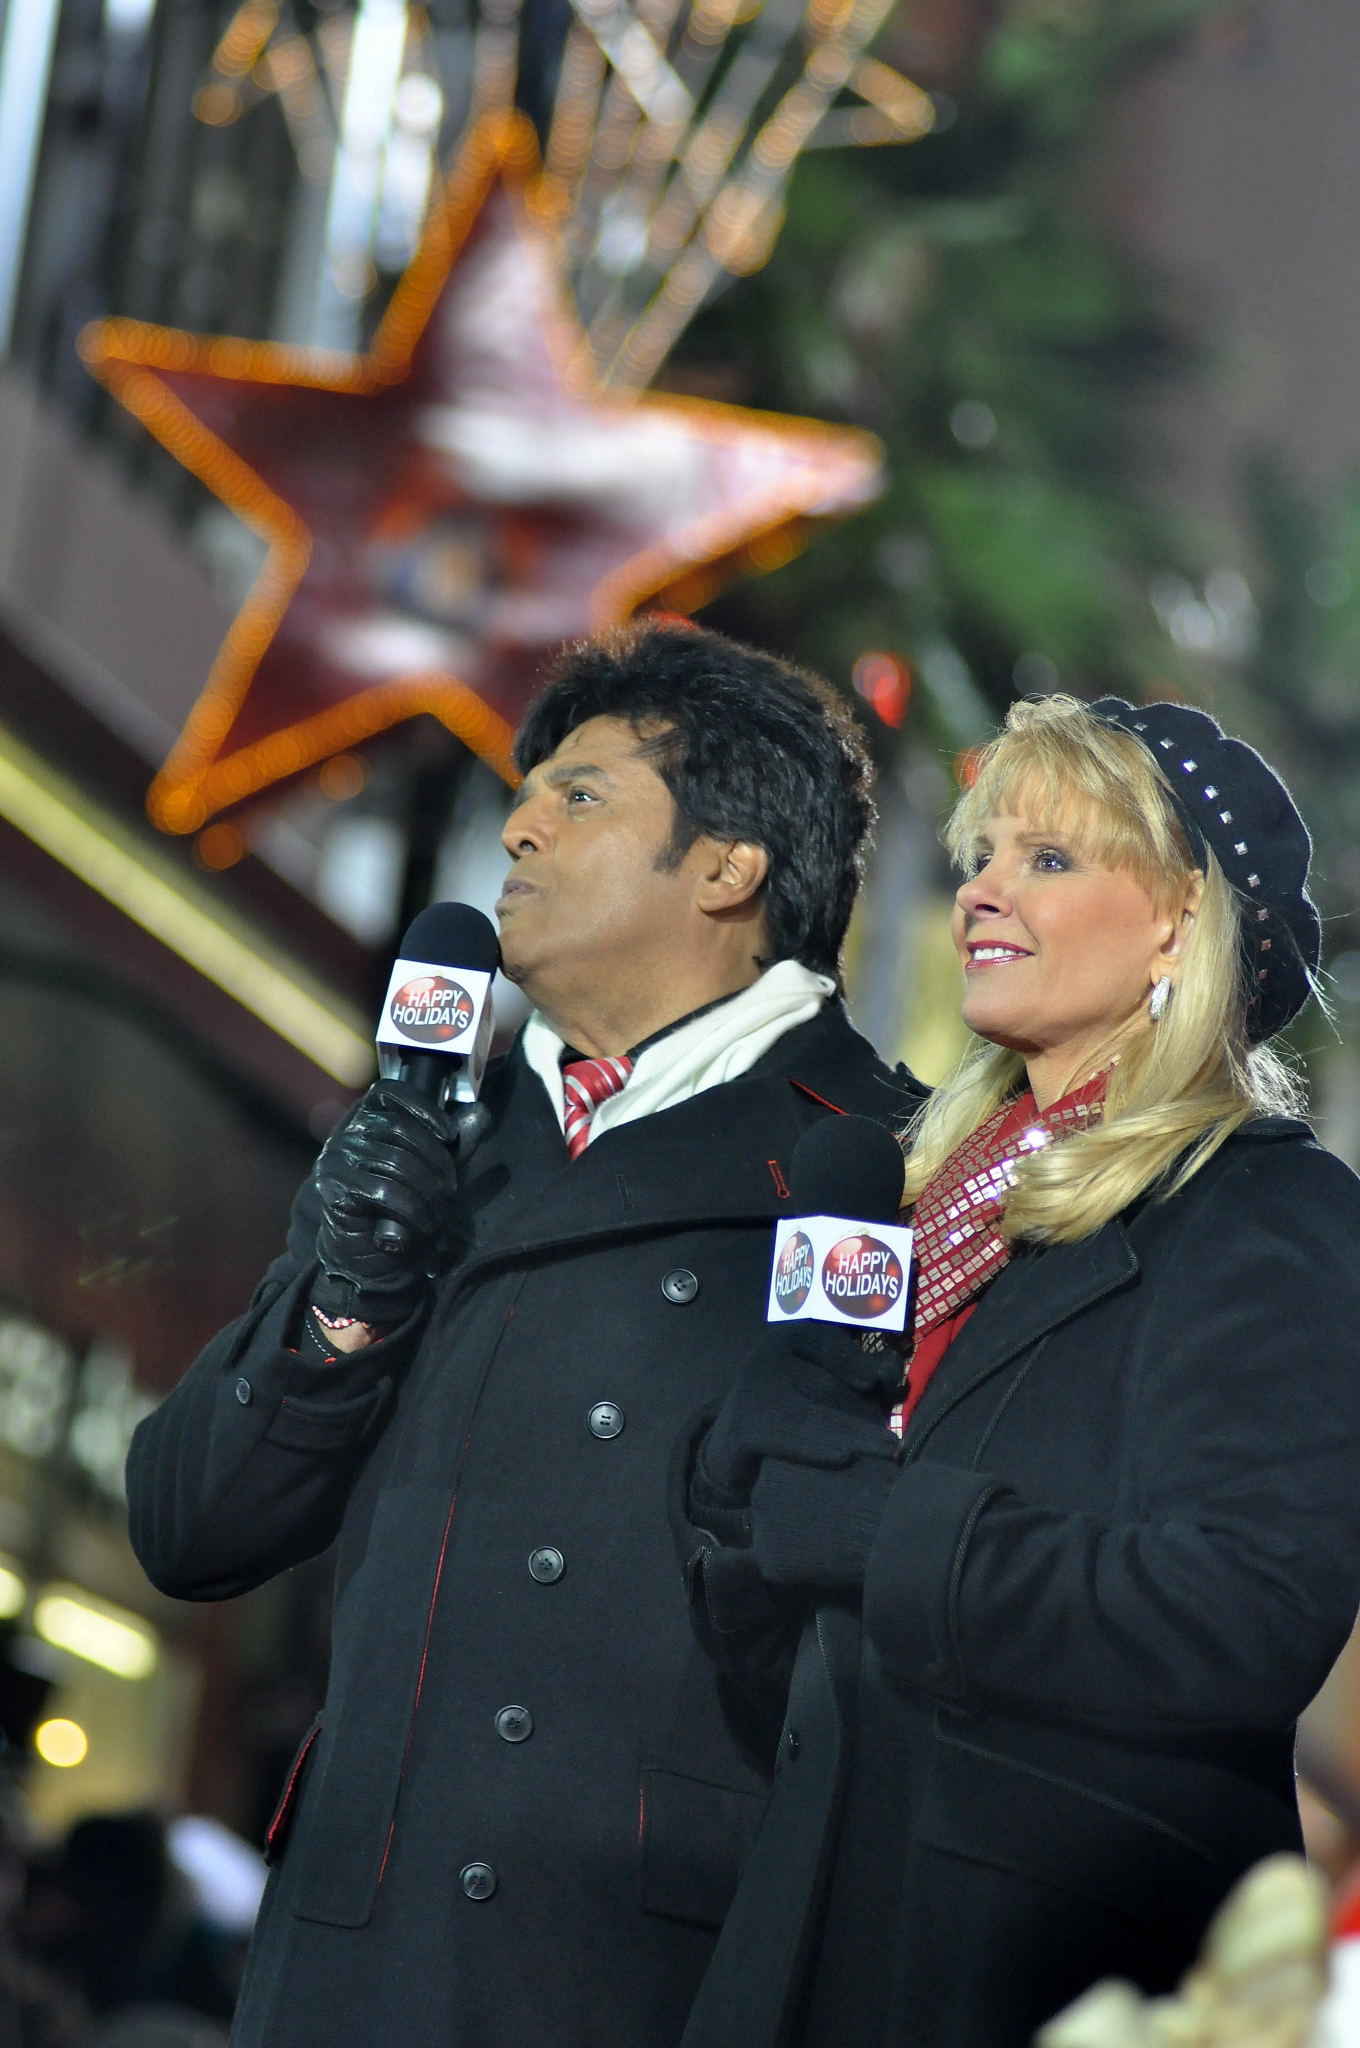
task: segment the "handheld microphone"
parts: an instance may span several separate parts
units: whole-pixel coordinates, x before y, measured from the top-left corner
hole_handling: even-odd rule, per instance
[[[838,1115],[824,1118],[804,1133],[793,1152],[788,1179],[796,1214],[776,1224],[767,1317],[770,1323],[809,1319],[860,1328],[901,1331],[905,1326],[913,1232],[895,1222],[902,1202],[904,1163],[901,1146],[888,1130],[864,1116]]]
[[[494,1024],[490,988],[500,958],[495,928],[483,913],[462,903],[442,902],[427,907],[409,924],[392,970],[376,1033],[380,1077],[400,1080],[443,1108],[455,1101],[475,1101],[484,1072]]]
[[[375,1034],[380,1078],[398,1080],[452,1118],[459,1132],[458,1157],[467,1156],[487,1125],[487,1112],[477,1103],[494,1029],[491,986],[500,959],[495,927],[483,913],[463,903],[439,902],[421,911],[408,926],[392,970]],[[407,1235],[398,1221],[386,1218],[375,1230],[375,1241],[382,1250],[400,1253]]]

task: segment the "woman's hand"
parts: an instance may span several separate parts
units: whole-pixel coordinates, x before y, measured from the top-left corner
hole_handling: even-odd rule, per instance
[[[836,1325],[807,1321],[769,1330],[738,1375],[700,1450],[696,1474],[701,1489],[730,1507],[747,1499],[763,1458],[775,1458],[814,1468],[843,1468],[860,1458],[893,1462],[900,1446],[886,1424],[887,1407],[901,1380],[901,1356],[894,1347],[866,1350],[864,1333]]]
[[[859,1457],[842,1470],[817,1469],[767,1457],[754,1482],[749,1512],[750,1547],[763,1579],[770,1585],[850,1592],[862,1585],[869,1554],[878,1532],[889,1492],[898,1477],[898,1467],[877,1457]]]

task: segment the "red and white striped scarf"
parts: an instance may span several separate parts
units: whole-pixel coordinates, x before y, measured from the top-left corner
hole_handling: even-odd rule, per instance
[[[562,1067],[564,1095],[564,1132],[570,1158],[576,1159],[589,1143],[593,1113],[605,1101],[624,1087],[633,1070],[634,1060],[629,1054],[615,1057],[589,1058],[570,1062]]]

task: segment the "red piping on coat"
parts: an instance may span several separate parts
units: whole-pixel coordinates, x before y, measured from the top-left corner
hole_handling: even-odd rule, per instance
[[[446,1556],[449,1537],[456,1509],[457,1489],[455,1485],[442,1537],[435,1578],[428,1607],[416,1690],[412,1704],[397,1791],[398,1801],[413,1742],[415,1723],[425,1679],[434,1617]],[[381,1887],[395,1834],[396,1811],[395,1805],[376,1882]],[[465,1438],[459,1463],[465,1458],[471,1430]]]
[[[792,1085],[799,1090],[828,1109],[839,1115],[847,1114],[843,1108],[820,1094],[802,1081],[793,1080]]]
[[[321,1731],[319,1722],[309,1733],[294,1762],[287,1781],[265,1836],[266,1853],[272,1851],[275,1841],[289,1816],[298,1780],[311,1749]]]

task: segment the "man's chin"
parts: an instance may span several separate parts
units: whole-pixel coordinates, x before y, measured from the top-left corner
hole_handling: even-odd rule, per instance
[[[539,964],[534,949],[523,936],[515,933],[513,921],[509,921],[502,926],[499,970],[504,979],[521,988],[531,1001],[535,999],[533,985],[535,969]]]
[[[502,945],[499,967],[499,971],[503,978],[523,989],[525,973],[531,971]]]

